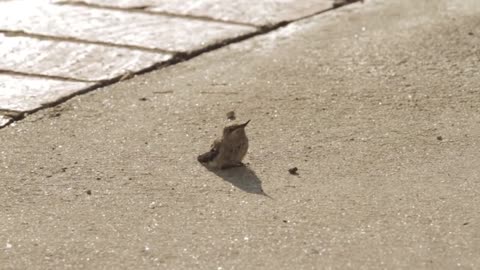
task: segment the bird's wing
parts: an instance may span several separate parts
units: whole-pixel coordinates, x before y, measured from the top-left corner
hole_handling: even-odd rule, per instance
[[[215,140],[211,147],[211,150],[205,153],[198,156],[197,159],[199,162],[203,163],[207,163],[214,160],[213,159],[219,154],[221,145],[221,140]]]
[[[218,151],[219,151],[220,148],[222,144],[222,139],[215,139],[211,146],[212,151],[214,149]]]

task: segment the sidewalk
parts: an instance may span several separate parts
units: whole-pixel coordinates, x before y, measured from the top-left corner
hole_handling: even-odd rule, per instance
[[[234,1],[230,2],[214,0],[196,1],[133,0],[117,1],[89,0],[85,1],[63,0],[59,1],[47,0],[11,0],[0,2],[0,77],[0,129],[14,119],[21,119],[24,115],[61,102],[73,96],[131,77],[136,73],[140,73],[181,61],[232,42],[238,41],[270,31],[289,22],[333,9],[334,4],[333,0],[314,1],[310,0],[264,1]],[[342,0],[344,4],[355,1]]]
[[[480,117],[479,24],[480,4],[477,0],[401,1],[373,0],[355,4],[294,23],[275,31],[204,54],[191,60],[105,87],[36,113],[0,131],[2,184],[0,188],[0,264],[7,269],[99,269],[476,269],[480,267],[479,207],[480,203]],[[246,159],[248,167],[213,173],[196,162],[196,156],[206,150],[225,123],[225,113],[234,109],[239,120],[252,119],[246,131],[250,138],[250,149]],[[298,167],[298,176],[287,173],[291,167]]]

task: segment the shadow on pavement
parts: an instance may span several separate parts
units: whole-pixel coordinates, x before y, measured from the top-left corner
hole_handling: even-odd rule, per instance
[[[262,186],[262,182],[253,170],[246,166],[241,166],[239,167],[235,167],[223,170],[214,170],[207,167],[206,168],[224,180],[230,183],[236,187],[246,192],[265,196],[274,199],[264,192]]]

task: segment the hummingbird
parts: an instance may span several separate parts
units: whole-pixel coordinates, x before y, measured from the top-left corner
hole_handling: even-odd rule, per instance
[[[227,126],[223,129],[223,133],[222,138],[214,140],[210,151],[200,155],[196,158],[200,163],[205,164],[209,167],[217,169],[225,169],[233,167],[241,166],[243,165],[242,160],[247,153],[249,144],[248,138],[245,132],[245,128],[251,120],[249,120],[242,124],[235,124]]]

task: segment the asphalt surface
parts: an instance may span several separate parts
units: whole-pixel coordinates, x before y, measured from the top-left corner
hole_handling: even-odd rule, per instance
[[[38,112],[1,130],[0,263],[3,269],[132,269],[136,268],[193,269],[478,269],[480,265],[480,156],[480,98],[479,45],[480,3],[476,1],[376,1],[353,5],[301,21],[267,34],[205,54],[191,60],[76,97],[58,106]],[[225,113],[235,110],[239,122],[252,119],[246,130],[251,140],[245,167],[222,171],[209,171],[196,161],[197,155],[205,151],[227,122]],[[291,175],[287,170],[298,167],[298,175]]]

